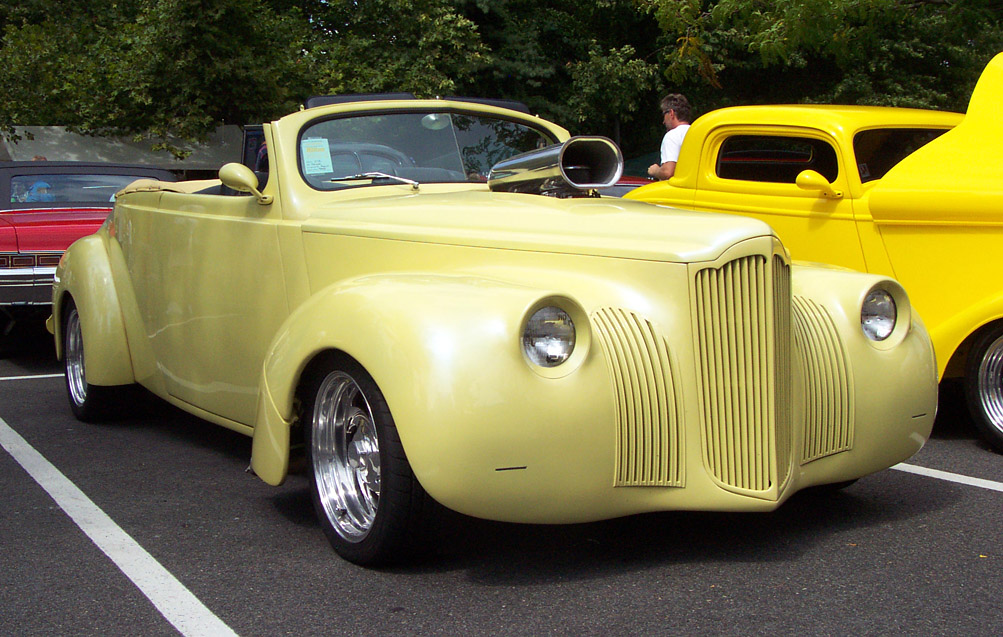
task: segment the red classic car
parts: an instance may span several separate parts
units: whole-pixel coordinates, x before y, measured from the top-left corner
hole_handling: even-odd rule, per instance
[[[16,320],[26,317],[46,318],[51,302],[51,288],[55,268],[63,252],[73,241],[96,231],[110,212],[115,193],[137,179],[144,178],[171,181],[176,180],[170,171],[142,166],[95,163],[34,161],[30,162],[8,162],[0,164],[0,290],[0,339],[9,334]]]

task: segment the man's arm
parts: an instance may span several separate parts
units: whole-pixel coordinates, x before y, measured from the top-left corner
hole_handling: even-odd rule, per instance
[[[660,180],[665,180],[671,178],[674,174],[677,161],[668,161],[661,164],[653,164],[648,168],[647,172],[649,176]]]

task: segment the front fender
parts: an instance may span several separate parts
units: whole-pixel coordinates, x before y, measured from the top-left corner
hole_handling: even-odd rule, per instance
[[[930,328],[931,335],[937,354],[939,366],[939,377],[943,378],[951,359],[968,337],[975,333],[982,327],[1003,317],[1003,293],[992,297],[982,299],[977,303],[966,307],[946,321]],[[964,360],[960,360],[950,369],[953,376],[955,369],[963,369]]]
[[[131,384],[135,379],[118,296],[113,280],[106,235],[99,233],[82,238],[73,243],[63,256],[56,270],[53,289],[53,332],[55,339],[57,357],[62,361],[63,355],[62,314],[68,299],[72,298],[80,316],[88,384],[105,386]]]
[[[850,408],[846,418],[851,432],[847,440],[851,453],[836,453],[816,460],[806,459],[802,467],[801,485],[843,481],[871,473],[905,460],[920,450],[930,435],[937,411],[938,390],[936,357],[929,335],[920,317],[911,306],[905,290],[894,280],[876,275],[825,268],[808,268],[795,266],[792,270],[792,291],[795,298],[795,326],[812,323],[817,327],[801,330],[804,335],[829,336],[805,341],[800,348],[808,386],[815,389],[805,397],[813,414],[824,414],[833,404],[844,403]],[[888,291],[896,301],[898,321],[890,336],[883,341],[871,341],[861,330],[861,308],[867,293],[876,286]],[[845,374],[845,390],[838,390],[837,369]],[[845,352],[845,366],[834,363],[840,352]],[[842,391],[846,392],[846,400],[834,400]]]
[[[518,340],[526,313],[550,292],[478,277],[409,274],[369,277],[335,285],[318,293],[292,313],[274,339],[264,360],[262,388],[252,445],[252,468],[266,483],[279,484],[285,477],[288,465],[290,427],[295,418],[295,394],[307,364],[322,352],[336,350],[355,358],[373,377],[387,400],[416,475],[433,472],[436,452],[429,447],[427,431],[418,436],[416,422],[438,413],[456,413],[458,402],[470,398],[456,396],[458,377],[481,393],[477,400],[492,400],[499,388],[477,381],[487,373],[493,378],[530,373]],[[463,407],[473,418],[478,406],[469,404]]]

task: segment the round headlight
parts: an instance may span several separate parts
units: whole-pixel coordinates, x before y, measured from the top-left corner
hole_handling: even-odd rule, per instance
[[[885,290],[876,287],[868,293],[861,309],[861,324],[863,332],[872,341],[882,341],[889,337],[895,328],[897,317],[897,311],[895,302],[891,294]]]
[[[568,313],[556,306],[547,306],[535,312],[527,322],[522,338],[523,350],[531,362],[542,367],[555,367],[567,361],[574,350],[576,337],[574,324]]]

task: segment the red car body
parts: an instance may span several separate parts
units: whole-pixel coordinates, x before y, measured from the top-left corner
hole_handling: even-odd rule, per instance
[[[51,302],[51,288],[55,268],[63,252],[77,239],[95,232],[111,211],[115,192],[137,179],[148,178],[174,182],[175,178],[171,171],[141,166],[94,163],[32,161],[0,163],[0,336],[10,331],[16,319],[26,315],[45,315]]]

